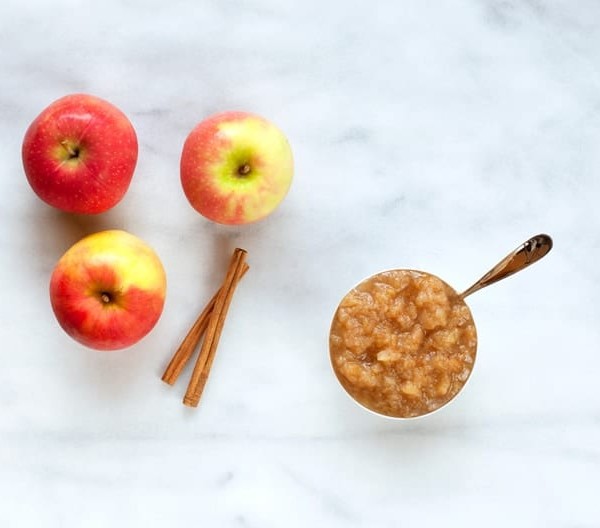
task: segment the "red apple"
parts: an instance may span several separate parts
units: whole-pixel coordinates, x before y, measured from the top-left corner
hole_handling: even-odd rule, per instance
[[[127,347],[137,342],[153,328],[162,313],[166,290],[166,278],[162,264],[155,252],[139,238],[120,230],[108,230],[85,237],[70,248],[57,263],[50,281],[50,297],[53,310],[60,325],[75,340],[91,348],[102,350],[114,350]]]
[[[128,188],[137,162],[138,146],[135,130],[125,115],[109,102],[94,96],[82,94],[72,94],[59,99],[46,108],[30,125],[25,135],[22,147],[22,157],[25,173],[32,188],[39,197],[50,205],[67,212],[89,214],[101,213],[111,208],[121,200]]]
[[[188,136],[183,147],[180,166],[181,182],[186,196],[193,207],[208,219],[223,224],[244,224],[260,220],[274,211],[288,192],[293,176],[293,157],[288,141],[280,129],[262,117],[244,112],[225,112],[211,117],[197,125]]]

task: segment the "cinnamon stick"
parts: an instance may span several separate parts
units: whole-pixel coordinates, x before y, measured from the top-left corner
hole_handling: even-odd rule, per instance
[[[196,349],[208,325],[210,317],[218,296],[221,289],[219,289],[204,308],[192,326],[176,351],[165,370],[161,379],[166,383],[170,385],[174,384],[185,367]],[[248,265],[244,263],[241,274],[238,280],[240,280],[249,269]]]
[[[204,341],[196,362],[183,402],[185,405],[196,407],[198,404],[212,365],[229,306],[237,284],[241,277],[246,255],[246,251],[237,247],[232,257],[224,283],[218,293],[208,324]]]

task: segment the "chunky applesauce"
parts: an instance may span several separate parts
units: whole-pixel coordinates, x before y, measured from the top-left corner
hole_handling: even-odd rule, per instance
[[[413,417],[429,413],[444,405],[460,391],[471,373],[476,356],[477,340],[475,327],[470,310],[460,296],[448,285],[437,277],[420,271],[404,270],[393,270],[374,275],[351,290],[340,303],[333,319],[330,336],[330,351],[333,368],[339,380],[348,393],[362,405],[378,413],[395,417]]]

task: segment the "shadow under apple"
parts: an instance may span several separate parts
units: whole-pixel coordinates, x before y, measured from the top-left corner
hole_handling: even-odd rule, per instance
[[[99,215],[81,215],[63,212],[45,205],[31,208],[28,225],[35,226],[32,230],[29,239],[34,247],[38,248],[38,254],[52,260],[51,264],[52,268],[65,251],[81,238],[96,232],[108,229],[121,229],[122,219],[117,211],[113,210]]]

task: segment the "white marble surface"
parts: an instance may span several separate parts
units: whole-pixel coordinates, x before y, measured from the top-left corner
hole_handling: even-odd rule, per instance
[[[27,2],[4,0],[0,6],[0,285],[3,293],[0,386],[0,527],[200,526],[215,527],[371,527],[422,526],[586,528],[600,527],[600,341],[598,297],[600,293],[600,4],[595,0],[470,0],[381,2],[181,1]],[[470,299],[479,330],[479,355],[473,379],[452,406],[428,418],[407,424],[379,419],[360,410],[343,393],[329,369],[327,346],[328,323],[340,297],[357,281],[383,268],[412,267],[435,272],[460,290],[528,236],[544,231],[554,235],[555,249],[542,263]],[[163,257],[170,285],[164,315],[152,334],[129,351],[103,355],[71,342],[54,321],[47,294],[48,276],[61,253],[84,234],[111,227],[123,228],[149,241]],[[20,144],[28,123],[52,100],[79,90],[110,99],[130,116],[140,139],[140,161],[128,195],[112,212],[92,218],[59,214],[35,198],[21,170]],[[187,203],[179,185],[178,162],[184,137],[203,116],[225,109],[246,109],[270,117],[289,135],[298,169],[291,193],[276,214],[259,225],[237,229],[218,228],[197,215]],[[170,389],[158,377],[201,305],[212,293],[234,245],[247,247],[252,268],[236,295],[202,405],[194,412],[180,405],[185,381]]]

